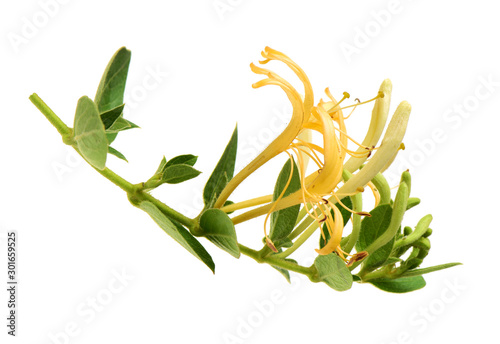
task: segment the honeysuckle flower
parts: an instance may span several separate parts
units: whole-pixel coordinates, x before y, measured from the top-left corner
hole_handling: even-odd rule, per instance
[[[325,225],[330,237],[324,246],[316,251],[323,256],[335,251],[344,259],[344,254],[339,245],[342,238],[343,226],[342,215],[335,203],[340,203],[341,198],[364,191],[367,185],[374,192],[377,203],[377,192],[371,181],[375,175],[391,162],[401,145],[410,111],[409,103],[404,102],[399,105],[389,125],[380,147],[376,147],[384,128],[388,115],[392,85],[389,79],[383,82],[375,99],[375,103],[369,128],[363,143],[358,143],[348,135],[345,120],[343,110],[350,107],[355,107],[364,103],[341,107],[341,103],[350,96],[346,92],[340,101],[336,101],[328,88],[324,91],[329,100],[325,101],[321,99],[315,106],[313,92],[309,79],[302,69],[287,56],[266,46],[262,54],[265,59],[259,63],[265,64],[273,60],[284,62],[297,76],[303,85],[304,96],[300,95],[290,83],[272,71],[251,64],[251,71],[268,77],[253,84],[254,88],[270,85],[279,86],[286,94],[293,107],[292,117],[287,127],[269,146],[231,180],[218,198],[215,207],[221,207],[237,186],[247,177],[268,161],[278,155],[285,152],[292,158],[291,152],[296,156],[299,170],[301,189],[285,197],[280,196],[274,203],[270,195],[239,203],[223,209],[228,211],[268,203],[233,218],[233,222],[237,223],[266,214],[265,224],[271,212],[302,203],[308,216],[319,225]],[[356,172],[363,163],[367,164],[342,185],[342,177],[343,171]],[[322,138],[322,146],[311,142],[311,130],[319,133]],[[306,175],[307,160],[313,162],[317,168],[314,172]],[[348,148],[349,139],[360,147],[353,151]],[[365,256],[362,252],[351,258],[350,263]],[[269,248],[276,249],[266,234],[266,238]],[[347,156],[352,157],[345,163]],[[371,154],[376,148],[376,154]]]
[[[265,59],[259,63],[265,64],[272,60],[277,60],[285,63],[300,79],[304,85],[304,97],[302,98],[292,85],[275,73],[271,71],[257,66],[252,63],[250,66],[252,71],[258,74],[262,74],[267,76],[267,78],[253,84],[252,87],[257,88],[267,85],[275,85],[280,87],[286,94],[293,107],[292,117],[288,125],[282,133],[248,165],[244,168],[235,176],[231,180],[219,196],[214,207],[221,207],[225,202],[229,196],[243,180],[272,158],[288,149],[290,144],[300,133],[304,124],[310,117],[310,112],[314,99],[311,85],[306,75],[302,69],[286,55],[270,48],[266,47],[262,54]]]
[[[391,80],[387,79],[382,82],[379,90],[379,94],[383,94],[383,97],[378,98],[375,102],[374,108],[373,108],[371,120],[369,128],[364,140],[362,142],[362,146],[372,147],[377,145],[385,126],[389,111],[392,88]],[[366,160],[368,156],[366,154],[361,156],[353,156],[344,164],[344,168],[351,173],[357,170]],[[363,153],[364,149],[361,147],[356,151],[359,153]]]

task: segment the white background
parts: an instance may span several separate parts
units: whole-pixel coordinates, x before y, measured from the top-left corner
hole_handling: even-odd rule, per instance
[[[498,204],[497,161],[500,94],[498,10],[492,1],[272,1],[94,1],[29,1],[1,2],[0,95],[2,110],[0,133],[1,174],[0,221],[2,270],[0,301],[2,343],[265,343],[288,342],[440,343],[493,342],[497,336],[499,298],[497,272],[499,232],[497,221]],[[412,195],[421,198],[423,204],[409,212],[404,224],[414,226],[422,215],[433,213],[432,249],[423,266],[459,261],[465,265],[426,276],[426,288],[404,295],[384,293],[369,285],[356,285],[343,294],[297,277],[290,286],[277,272],[244,256],[238,261],[203,240],[217,264],[215,275],[159,229],[148,216],[130,205],[124,193],[92,170],[62,144],[59,134],[27,99],[35,91],[70,126],[77,101],[82,95],[94,96],[101,75],[111,55],[123,45],[133,51],[126,94],[130,102],[125,116],[143,128],[122,133],[113,145],[127,156],[129,164],[110,156],[108,166],[133,183],[143,181],[154,172],[163,155],[198,154],[197,166],[204,174],[182,185],[161,187],[154,195],[192,216],[201,208],[199,193],[238,122],[240,138],[238,169],[263,147],[289,110],[286,97],[275,87],[253,90],[250,84],[261,79],[250,71],[249,62],[257,62],[265,45],[281,50],[300,64],[311,79],[318,100],[328,85],[336,97],[346,91],[363,101],[375,95],[382,80],[390,77],[394,85],[391,113],[402,99],[410,102],[413,108],[405,145],[390,173],[399,173],[409,167],[413,177]],[[10,230],[18,230],[18,337],[6,336],[7,301],[5,235]],[[281,160],[252,178],[238,190],[235,199],[244,194],[249,198],[271,192]],[[373,105],[360,106],[347,123],[354,137],[362,140]],[[262,219],[238,228],[239,240],[255,248],[262,236]],[[313,257],[314,243],[299,252],[304,257]],[[114,275],[125,273],[127,279],[121,284]],[[91,306],[92,299],[97,297],[97,312]],[[151,82],[144,92],[144,80]],[[394,187],[398,179],[388,178]]]

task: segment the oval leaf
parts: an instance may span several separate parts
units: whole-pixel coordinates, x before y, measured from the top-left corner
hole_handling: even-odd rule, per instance
[[[394,279],[379,279],[368,282],[372,284],[376,287],[384,291],[395,293],[405,293],[409,292],[423,288],[427,284],[422,276],[412,276],[414,277],[409,277]]]
[[[123,104],[124,92],[131,56],[131,52],[124,47],[122,47],[115,53],[109,62],[104,72],[97,90],[95,98],[95,102],[97,105],[99,113],[103,113],[119,106]]]
[[[165,168],[173,165],[184,164],[192,166],[196,163],[198,157],[190,154],[185,154],[187,155],[180,155],[173,158],[166,162],[164,166]]]
[[[225,212],[219,209],[212,208],[205,211],[200,218],[200,227],[202,228],[204,236],[218,247],[226,251],[236,258],[240,258],[240,251],[238,245],[234,224]]]
[[[393,211],[392,207],[388,204],[383,204],[370,211],[371,217],[365,217],[362,222],[358,243],[356,243],[356,248],[358,252],[364,251],[368,247],[380,237],[382,236],[389,227]],[[372,269],[383,264],[390,255],[394,242],[394,237],[387,243],[371,254],[365,259],[364,264],[366,267]]]
[[[188,230],[175,221],[170,219],[165,215],[152,203],[148,201],[142,201],[138,207],[150,215],[155,222],[169,235],[192,254],[203,262],[215,273],[215,265],[210,255],[196,238],[190,234]]]
[[[180,183],[193,178],[197,177],[201,172],[195,169],[191,166],[186,164],[179,164],[177,165],[173,165],[165,168],[162,178],[162,182],[171,184],[175,184]]]
[[[91,165],[101,170],[105,168],[105,166],[108,150],[108,142],[106,136],[105,129],[98,112],[97,106],[95,104],[89,97],[84,96],[79,99],[77,106],[74,122],[74,139],[81,154]]]
[[[349,270],[342,259],[337,255],[332,253],[327,255],[320,255],[315,259],[314,264],[318,272],[319,280],[325,283],[332,288],[338,291],[343,291],[347,290],[351,288],[353,282],[353,278]]]

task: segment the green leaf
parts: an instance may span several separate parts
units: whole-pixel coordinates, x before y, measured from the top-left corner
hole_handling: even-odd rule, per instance
[[[165,168],[163,174],[162,178],[162,182],[171,184],[175,184],[180,183],[193,178],[197,177],[201,172],[195,169],[191,166],[186,164],[179,164],[177,165],[172,165]]]
[[[448,263],[434,266],[426,268],[416,269],[405,272],[402,276],[406,278],[407,277],[418,276],[429,273],[449,268],[459,265],[462,265],[462,263],[454,262],[456,263]]]
[[[197,162],[198,157],[190,154],[185,154],[187,155],[180,155],[175,157],[171,159],[167,162],[165,164],[165,168],[173,165],[184,164],[192,166]]]
[[[360,233],[358,241],[356,244],[356,249],[358,252],[363,251],[380,236],[386,231],[389,226],[392,214],[392,208],[389,204],[384,204],[378,206],[370,212],[371,217],[366,217],[363,219]]]
[[[194,236],[191,235],[187,229],[175,221],[170,219],[165,215],[152,203],[148,201],[142,201],[139,206],[143,210],[150,215],[153,219],[163,230],[192,254],[204,263],[215,273],[215,265],[210,255]]]
[[[127,120],[122,117],[118,117],[110,127],[106,129],[106,133],[118,133],[118,132],[126,130],[136,128],[140,128],[137,125]]]
[[[321,230],[323,235],[320,235],[320,242],[319,244],[320,248],[324,247],[324,246],[328,241],[330,238],[330,234],[327,228],[326,224],[325,223],[322,227],[321,225]],[[335,205],[340,211],[342,215],[343,219],[343,223],[344,227],[348,222],[349,221],[351,216],[351,212],[347,210],[339,204],[337,202]],[[351,209],[352,209],[352,202],[350,196],[343,198],[341,201],[345,206]],[[335,217],[333,210],[331,210],[331,213],[334,220],[336,220]],[[346,240],[345,242],[341,242],[341,246],[347,242]]]
[[[160,164],[155,173],[155,175],[158,175],[162,173],[165,167],[166,163],[166,159],[164,156],[162,160],[161,160]]]
[[[368,282],[372,284],[376,287],[384,291],[395,293],[405,293],[420,289],[424,287],[426,283],[423,277],[419,276],[415,276],[413,277],[409,277],[394,279],[379,279]]]
[[[122,47],[115,53],[109,62],[104,72],[97,90],[95,98],[95,102],[98,108],[100,114],[117,107],[123,103],[124,93],[126,82],[131,56],[131,52],[124,47]]]
[[[274,242],[286,238],[292,232],[295,225],[300,208],[300,205],[296,205],[272,213],[271,216],[269,237]],[[276,183],[273,195],[273,201],[276,201],[284,190],[283,198],[299,190],[301,186],[298,168],[295,162],[293,159],[286,162],[279,175]],[[292,162],[293,160],[293,173],[291,174]],[[285,191],[285,186],[287,187]]]
[[[351,288],[353,282],[353,278],[349,270],[342,259],[334,253],[331,253],[327,255],[320,255],[315,259],[314,264],[318,272],[319,280],[325,283],[332,288],[338,291],[343,291],[347,290]]]
[[[227,184],[233,177],[236,157],[237,149],[237,127],[236,127],[229,142],[224,151],[218,163],[207,182],[203,192],[203,196],[206,209],[211,208],[222,191]]]
[[[106,129],[110,128],[119,117],[122,116],[125,104],[122,104],[117,107],[105,112],[100,114],[101,119]]]
[[[388,204],[383,204],[370,211],[371,217],[365,217],[362,222],[358,243],[356,243],[356,248],[358,252],[364,251],[368,247],[380,237],[382,236],[389,227],[393,211],[391,206]],[[368,269],[373,269],[383,264],[390,255],[394,242],[394,237],[391,240],[371,254],[365,260],[363,264]]]
[[[104,170],[108,151],[108,143],[105,132],[104,126],[99,115],[97,107],[91,99],[85,96],[84,96],[79,99],[74,120],[74,139],[81,154],[91,165],[98,169]]]
[[[226,251],[236,258],[240,258],[240,251],[238,245],[235,228],[233,223],[226,213],[219,209],[213,208],[205,211],[200,218],[200,227],[202,228],[204,236],[218,247]]]
[[[367,257],[363,263],[366,269],[373,270],[385,264],[391,253],[393,248],[395,239],[393,238],[387,243],[378,249]]]
[[[108,153],[109,153],[127,162],[129,162],[128,161],[123,154],[112,147],[110,146],[108,146]]]

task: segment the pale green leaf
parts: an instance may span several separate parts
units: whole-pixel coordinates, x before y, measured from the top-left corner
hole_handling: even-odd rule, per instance
[[[74,120],[74,139],[79,150],[83,157],[93,166],[98,169],[104,170],[108,151],[108,142],[107,140],[104,126],[102,122],[96,104],[89,98],[84,96],[79,99]]]

